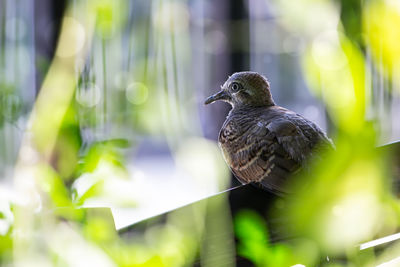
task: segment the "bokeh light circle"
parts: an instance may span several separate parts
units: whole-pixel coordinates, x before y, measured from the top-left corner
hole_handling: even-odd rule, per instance
[[[148,94],[149,94],[147,86],[145,84],[138,82],[134,82],[130,84],[129,84],[126,90],[126,97],[131,104],[138,105],[145,103],[148,98]]]

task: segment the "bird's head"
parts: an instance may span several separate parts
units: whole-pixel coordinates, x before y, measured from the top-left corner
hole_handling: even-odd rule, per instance
[[[205,104],[209,104],[214,102],[220,100],[227,102],[233,106],[231,107],[243,107],[247,106],[251,107],[266,106],[270,106],[275,105],[270,92],[270,88],[268,80],[263,76],[255,72],[245,71],[247,72],[238,72],[229,77],[225,83],[221,86],[221,90],[215,94],[209,97],[205,100]]]

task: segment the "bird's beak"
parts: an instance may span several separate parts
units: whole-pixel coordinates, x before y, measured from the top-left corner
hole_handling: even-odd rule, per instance
[[[231,98],[229,96],[224,90],[220,90],[220,91],[213,95],[207,98],[204,103],[206,105],[214,102],[218,100],[227,101]]]

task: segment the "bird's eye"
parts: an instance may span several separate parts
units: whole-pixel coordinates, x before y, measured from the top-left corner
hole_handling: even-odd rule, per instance
[[[231,85],[231,90],[234,92],[238,92],[241,88],[242,90],[242,88],[241,84],[237,83],[238,82],[233,82]]]

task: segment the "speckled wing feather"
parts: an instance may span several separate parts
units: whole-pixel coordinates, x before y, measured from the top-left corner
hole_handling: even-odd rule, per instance
[[[330,141],[316,125],[297,114],[280,107],[275,106],[270,108],[247,110],[242,110],[238,112],[230,114],[220,132],[219,139],[219,143],[224,155],[226,161],[237,178],[243,183],[256,182],[275,192],[280,192],[287,193],[284,185],[289,175],[299,169],[310,155],[317,144]]]

